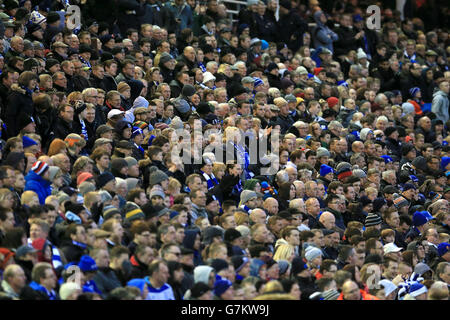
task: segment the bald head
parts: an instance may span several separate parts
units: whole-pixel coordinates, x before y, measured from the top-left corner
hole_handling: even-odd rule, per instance
[[[334,229],[335,225],[335,218],[333,214],[331,212],[325,211],[320,215],[319,222],[323,224],[324,225],[326,229],[330,229],[330,230]]]
[[[352,143],[352,151],[355,153],[363,153],[364,149],[364,145],[363,142],[359,141],[356,141]]]
[[[274,198],[270,197],[265,200],[263,204],[264,209],[270,214],[268,215],[276,215],[278,212],[278,201]]]
[[[183,54],[189,61],[194,62],[195,60],[196,55],[195,50],[192,46],[188,46],[184,48],[183,53]]]
[[[266,213],[264,210],[257,208],[252,210],[249,217],[252,222],[257,223],[265,224],[266,222]]]
[[[343,285],[342,287],[342,291],[344,300],[360,300],[361,297],[359,288],[356,282],[355,282],[351,280],[347,280]]]

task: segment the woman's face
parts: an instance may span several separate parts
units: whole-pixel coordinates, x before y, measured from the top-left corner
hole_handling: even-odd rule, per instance
[[[194,105],[198,105],[200,102],[200,96],[198,94],[194,94],[191,99],[191,101]]]

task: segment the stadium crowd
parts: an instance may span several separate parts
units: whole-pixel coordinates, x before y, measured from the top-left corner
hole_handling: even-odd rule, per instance
[[[441,1],[397,1],[398,7],[381,0],[380,30],[371,27],[365,1],[246,0],[233,21],[227,11],[231,4],[214,0],[172,0],[2,0],[0,20],[0,299],[39,300],[260,300],[269,299],[312,300],[448,300],[450,279],[450,127],[449,114],[450,68],[449,5]]]

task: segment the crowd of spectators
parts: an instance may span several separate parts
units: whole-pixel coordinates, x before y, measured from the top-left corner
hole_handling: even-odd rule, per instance
[[[450,67],[449,5],[441,1],[409,1],[380,1],[380,30],[365,22],[371,16],[364,1],[247,0],[232,20],[227,2],[186,0],[2,0],[0,18],[0,299],[39,300],[244,300],[257,299],[320,300],[448,300],[450,279],[450,124],[449,115]]]

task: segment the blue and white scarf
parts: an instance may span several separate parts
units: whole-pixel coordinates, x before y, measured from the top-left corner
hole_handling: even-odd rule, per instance
[[[219,184],[219,183],[215,177],[213,173],[211,173],[211,176],[210,176],[204,172],[200,170],[200,172],[205,179],[207,183],[207,186],[208,190],[212,189],[214,186]]]
[[[239,179],[239,182],[233,187],[233,191],[231,191],[235,194],[240,195],[243,190],[243,187],[241,179]]]
[[[85,249],[87,248],[87,244],[79,242],[72,240],[72,243],[76,246],[81,247],[79,248]]]
[[[87,142],[88,138],[88,134],[87,129],[85,123],[83,119],[80,119],[81,129],[81,134]]]
[[[252,173],[249,172],[248,168],[250,164],[249,154],[248,153],[243,146],[236,144],[233,143],[234,146],[237,152],[239,157],[244,160],[244,170],[246,178],[246,179],[250,179],[253,177]]]
[[[60,253],[58,249],[48,240],[46,241],[48,246],[49,245],[51,249],[52,253],[52,258],[51,256],[52,261],[52,265],[54,269],[56,269],[62,266],[64,266],[63,265]],[[28,240],[28,244],[31,248],[32,246],[32,241],[30,237]]]

